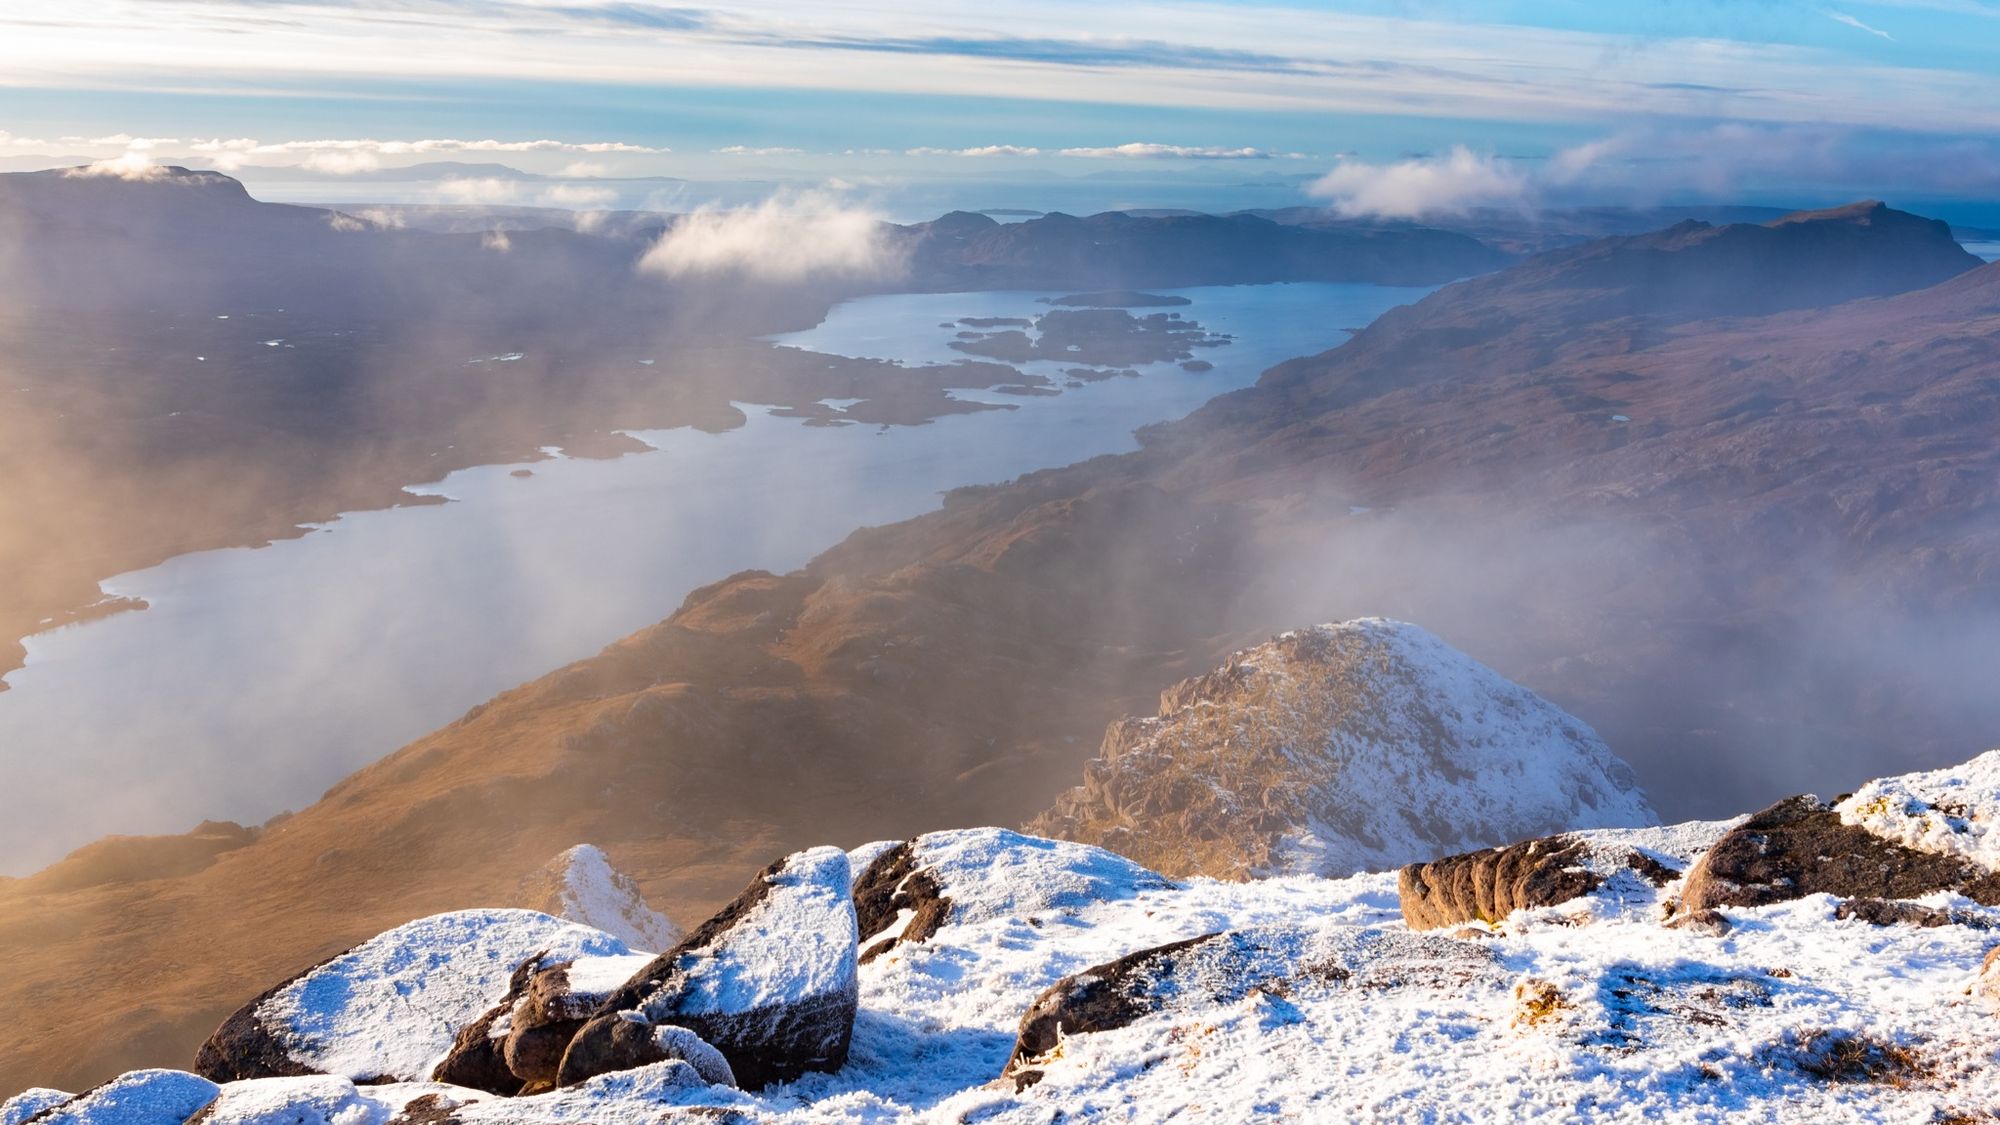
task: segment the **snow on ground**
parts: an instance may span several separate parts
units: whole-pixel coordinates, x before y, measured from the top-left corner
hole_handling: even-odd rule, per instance
[[[218,1094],[218,1085],[196,1075],[177,1070],[153,1069],[129,1072],[35,1118],[36,1125],[180,1125]]]
[[[601,931],[529,910],[490,909],[452,912],[415,921],[381,935],[307,973],[267,999],[257,1010],[258,1019],[281,1039],[291,1057],[314,1070],[359,1079],[425,1077],[450,1049],[455,1033],[505,997],[512,972],[525,959],[544,950],[550,961],[631,954],[625,943]]]
[[[1913,849],[1962,857],[1990,871],[2000,871],[2000,754],[1996,749],[1962,764],[1938,770],[1877,779],[1867,783],[1836,806],[1844,823],[1859,826],[1878,836]]]
[[[67,1092],[48,1088],[36,1087],[21,1092],[0,1103],[0,1125],[20,1125],[36,1114],[70,1099],[72,1095]]]
[[[1719,938],[1662,926],[1662,907],[1675,891],[1634,880],[1609,908],[1600,901],[1514,914],[1486,937],[1406,930],[1391,874],[1169,884],[1110,854],[991,829],[920,837],[916,851],[948,873],[947,891],[971,907],[921,943],[903,942],[859,969],[860,1007],[847,1066],[752,1094],[707,1082],[680,1060],[607,1075],[553,1094],[511,1099],[431,1085],[354,1086],[342,1079],[296,1080],[300,1113],[256,1116],[281,1088],[271,1081],[226,1086],[221,1121],[380,1125],[420,1096],[445,1099],[464,1123],[633,1125],[674,1120],[673,1108],[791,1123],[1150,1121],[1800,1121],[1934,1121],[2000,1109],[2000,1014],[1968,988],[1999,932],[1964,924],[1923,928],[1838,920],[1830,896],[1727,912],[1734,928]],[[1174,971],[1143,980],[1157,1008],[1120,1029],[1069,1036],[1032,1065],[1040,1080],[1021,1089],[1003,1076],[1023,1012],[1056,980],[1140,950],[1220,931],[1230,936],[1191,948]],[[782,951],[838,916],[849,876],[844,852],[820,848],[792,860],[787,909],[757,922],[768,958],[736,966],[724,988],[751,987],[745,973],[788,973]],[[401,930],[341,980],[421,984],[433,954],[482,939],[432,919]],[[1640,848],[1682,864],[1729,826],[1720,822],[1583,834],[1593,849]],[[506,984],[499,962],[456,1010],[468,1021]],[[346,1006],[344,1027],[370,1044],[379,1037],[361,1015],[398,1023],[384,1008]],[[2000,912],[1943,894],[1925,900],[2000,926]],[[584,934],[572,945],[599,949],[614,939]],[[137,1122],[145,1117],[59,1119]]]

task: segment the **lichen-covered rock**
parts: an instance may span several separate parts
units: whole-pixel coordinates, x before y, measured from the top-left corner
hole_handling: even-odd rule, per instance
[[[1405,866],[1398,872],[1398,893],[1404,921],[1412,930],[1429,930],[1473,922],[1496,923],[1518,909],[1554,906],[1595,891],[1604,879],[1586,866],[1584,844],[1561,835]]]
[[[975,924],[997,917],[1076,909],[1092,904],[1127,899],[1144,892],[1170,889],[1176,884],[1126,858],[1096,847],[1023,835],[996,827],[931,833],[912,840],[872,849],[868,863],[856,875],[853,894],[864,963],[903,942],[924,942],[947,924]]]
[[[1157,716],[1114,723],[1080,785],[1027,826],[1031,832],[1109,847],[1167,874],[1239,878],[1282,873],[1340,874],[1394,868],[1434,856],[1583,827],[1631,827],[1658,823],[1627,765],[1615,757],[1587,725],[1415,626],[1380,618],[1303,629],[1234,655],[1223,667],[1164,691]]]
[[[218,1084],[188,1072],[168,1069],[149,1069],[129,1072],[67,1100],[48,1107],[26,1119],[37,1125],[182,1125],[218,1096]]]
[[[472,910],[431,916],[381,934],[272,988],[232,1014],[199,1050],[195,1070],[215,1081],[334,1073],[361,1082],[426,1079],[453,1049],[460,1030],[477,1021],[508,994],[515,971],[532,956],[569,960],[584,956],[619,956],[631,952],[622,942],[603,932],[536,912],[521,910]]]
[[[1846,822],[1838,808],[1807,795],[1785,799],[1755,814],[1723,835],[1690,870],[1681,893],[1685,909],[1761,905],[1825,893],[1845,898],[1906,899],[1947,889],[1988,905],[2000,905],[2000,877],[1971,858],[1942,851],[1920,851],[1881,836],[1858,824]]]
[[[818,848],[786,857],[759,874],[736,900],[610,995],[570,1043],[557,1074],[560,1085],[569,1086],[624,1067],[650,1049],[652,1029],[666,1024],[686,1028],[722,1052],[742,1087],[753,1090],[816,1070],[836,1070],[845,1063],[858,1000],[857,935],[851,873],[846,854],[837,848]]]

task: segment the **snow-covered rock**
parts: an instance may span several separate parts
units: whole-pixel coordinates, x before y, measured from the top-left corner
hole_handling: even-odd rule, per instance
[[[68,1100],[46,1108],[29,1118],[37,1125],[181,1125],[219,1095],[220,1088],[211,1081],[183,1071],[167,1069],[147,1069],[127,1073]]]
[[[1170,887],[1172,882],[1122,856],[1084,844],[1033,837],[995,827],[931,833],[906,842],[866,846],[868,864],[855,878],[854,898],[865,960],[875,958],[900,942],[922,942],[946,925],[984,922],[995,918],[1074,909]]]
[[[495,909],[452,912],[422,919],[384,933],[277,986],[233,1014],[204,1045],[196,1059],[196,1070],[217,1081],[327,1073],[362,1081],[426,1079],[452,1047],[455,1034],[505,997],[516,968],[538,953],[551,960],[626,955],[632,951],[610,934],[534,911]]]
[[[524,882],[519,905],[610,933],[633,949],[657,953],[669,949],[685,935],[681,929],[647,903],[636,882],[612,866],[604,853],[594,845],[580,844],[560,854]]]
[[[1973,856],[1935,843],[1919,850],[1902,842],[1920,830],[1914,823],[1934,814],[1909,812],[1882,788],[1877,797],[1860,807],[1834,806],[1808,795],[1785,799],[1747,818],[1718,840],[1688,873],[1681,899],[1688,910],[1758,905],[1822,894],[1871,899],[1913,899],[1939,892],[1959,893],[1984,904],[2000,905],[2000,874]],[[2000,807],[1990,803],[1984,806],[1959,806],[1967,820],[1995,816]],[[1894,787],[1908,779],[1892,778],[1873,784]],[[1899,811],[1890,814],[1884,807],[1894,803]]]
[[[2000,750],[1993,750],[1957,766],[1872,780],[1833,807],[1843,824],[1861,828],[1876,836],[1912,850],[1960,858],[1986,872],[2000,872]]]
[[[1158,716],[1114,723],[1084,781],[1028,827],[1035,832],[1109,847],[1165,873],[1238,877],[1309,872],[1332,875],[1392,868],[1445,855],[1584,827],[1630,827],[1657,823],[1629,768],[1611,753],[1587,725],[1415,626],[1379,618],[1294,631],[1232,657],[1223,667],[1163,692]]]
[[[199,1125],[383,1125],[395,1112],[386,1102],[366,1097],[353,1082],[343,1077],[320,1075],[249,1080],[226,1084],[203,1112]]]
[[[634,1036],[634,1029],[673,1025],[690,1030],[723,1053],[741,1084],[750,1089],[797,1078],[810,1071],[838,1069],[846,1060],[857,1002],[857,934],[851,871],[845,851],[824,846],[789,856],[763,871],[737,899],[607,998],[599,1011],[576,1035],[562,1061],[559,1081],[564,1086],[654,1060],[648,1056],[661,1042],[652,1035]]]
[[[0,1125],[20,1125],[42,1111],[70,1100],[74,1095],[63,1091],[42,1087],[36,1087],[18,1093],[0,1102]]]

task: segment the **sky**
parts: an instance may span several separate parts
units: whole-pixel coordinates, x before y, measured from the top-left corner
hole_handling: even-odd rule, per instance
[[[304,167],[323,180],[424,160],[492,161],[569,178],[651,176],[869,186],[913,183],[1105,185],[1103,199],[1228,192],[1398,217],[1487,206],[1789,199],[1814,204],[1870,195],[1913,204],[1947,202],[1969,215],[2000,200],[2000,1],[1880,0],[1864,3],[1727,0],[1093,3],[1016,0],[876,2],[569,0],[7,0],[0,8],[0,168],[61,156],[133,168],[171,160],[271,179],[273,167]]]

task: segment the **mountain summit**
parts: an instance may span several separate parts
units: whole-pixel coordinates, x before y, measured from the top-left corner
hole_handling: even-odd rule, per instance
[[[1373,618],[1294,631],[1234,655],[1219,668],[1166,690],[1157,717],[1120,720],[1108,729],[1099,758],[1086,765],[1086,780],[1030,825],[1032,831],[1112,848],[1168,874],[1237,877],[1306,873],[1333,875],[1391,868],[1425,856],[1590,825],[1634,827],[1658,822],[1627,765],[1611,753],[1588,726],[1412,624]]]

